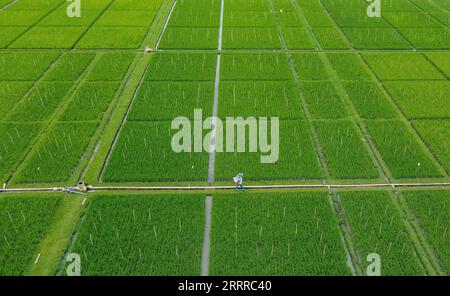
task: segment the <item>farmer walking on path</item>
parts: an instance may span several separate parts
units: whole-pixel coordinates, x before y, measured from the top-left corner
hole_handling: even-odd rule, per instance
[[[238,173],[238,175],[237,176],[233,178],[233,180],[236,186],[235,190],[238,191],[240,190],[238,189],[242,189],[244,192],[248,192],[247,191],[243,186],[243,175],[244,177],[243,173]]]

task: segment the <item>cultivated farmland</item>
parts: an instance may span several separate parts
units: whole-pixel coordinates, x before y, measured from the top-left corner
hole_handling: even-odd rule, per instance
[[[64,0],[0,0],[0,221],[0,275],[66,275],[68,253],[80,254],[82,275],[366,275],[371,265],[367,258],[371,252],[380,255],[382,275],[448,275],[450,271],[448,244],[448,203],[450,180],[450,3],[446,0],[381,0],[381,17],[369,17],[367,0],[82,0],[79,16],[75,4]],[[85,194],[73,187],[81,180],[88,184],[87,196],[67,194],[64,199],[59,191]],[[235,175],[242,172],[245,191],[235,192]]]

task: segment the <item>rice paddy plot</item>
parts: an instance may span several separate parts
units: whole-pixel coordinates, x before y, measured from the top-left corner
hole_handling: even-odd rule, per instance
[[[383,80],[423,80],[427,79],[434,80],[444,80],[445,78],[434,66],[419,53],[363,53],[362,56],[379,79]]]
[[[437,191],[405,191],[401,193],[406,197],[407,202],[415,217],[419,219],[421,227],[424,231],[428,240],[431,244],[437,253],[440,263],[444,266],[446,270],[450,270],[450,251],[448,247],[448,240],[450,224],[450,192],[445,190],[441,190]]]
[[[189,194],[165,195],[98,195],[90,199],[91,203],[72,251],[80,254],[82,265],[82,275],[199,275],[203,236],[204,214],[204,196]]]
[[[154,56],[149,65],[145,77],[145,81],[213,81],[215,77],[216,63],[216,55],[211,53],[191,53],[180,52],[176,53],[158,53]]]
[[[210,268],[210,275],[345,275],[352,273],[346,265],[345,251],[339,233],[338,224],[327,198],[327,192],[282,192],[278,193],[249,193],[241,194],[237,197],[230,194],[215,195],[212,217]]]
[[[389,120],[377,121],[366,121],[366,125],[378,151],[380,152],[383,159],[389,168],[393,177],[397,179],[404,178],[415,178],[442,177],[442,174],[433,162],[430,156],[425,150],[421,143],[415,138],[412,132],[408,128],[405,123],[399,120]]]
[[[164,49],[216,49],[218,45],[218,28],[205,28],[183,27],[170,27],[167,28],[159,45],[159,48]]]
[[[97,127],[97,123],[83,122],[78,122],[64,123],[56,123],[40,142],[21,166],[13,180],[14,183],[19,184],[46,183],[74,181],[78,178],[74,174],[78,166],[86,155],[86,149]]]
[[[292,79],[288,64],[287,57],[285,54],[271,53],[241,53],[237,54],[233,53],[225,53],[222,55],[221,68],[221,81],[238,80],[290,80]]]
[[[299,119],[304,118],[301,103],[295,84],[289,81],[255,81],[235,82],[227,81],[220,84],[219,117],[223,118],[228,117],[241,117],[245,118],[252,117],[278,117],[284,119]]]
[[[281,49],[281,42],[280,37],[276,28],[247,27],[225,27],[223,30],[223,48],[226,49]]]
[[[319,121],[314,123],[318,135],[319,141],[324,152],[324,156],[330,173],[330,177],[336,179],[374,179],[380,176],[370,155],[368,149],[364,144],[364,140],[358,132],[356,126],[352,121]]]
[[[410,119],[433,118],[450,118],[450,81],[397,81],[395,82],[387,82],[384,84],[387,90],[406,116]]]
[[[344,118],[348,116],[348,113],[343,103],[341,98],[333,84],[329,82],[303,82],[301,86],[301,90],[303,94],[308,109],[313,119],[333,119]]]
[[[403,223],[401,216],[386,192],[341,192],[337,193],[340,197],[343,207],[357,251],[365,268],[370,264],[366,259],[369,254],[375,253],[380,255],[381,263],[381,275],[387,276],[412,275],[424,275],[425,271],[420,262],[412,241],[409,236]]]
[[[321,59],[317,53],[293,53],[292,56],[292,62],[295,68],[297,74],[300,80],[327,80],[329,77],[326,71]]]
[[[398,118],[399,115],[395,107],[389,100],[379,87],[375,83],[367,82],[355,82],[348,82],[344,84],[347,94],[361,117],[365,119],[383,119]]]
[[[271,130],[272,125],[269,119],[267,130],[268,130],[266,145],[271,145],[263,151],[260,149],[252,153],[248,134],[253,127],[253,133],[255,128],[250,125],[244,125],[245,131],[240,131],[234,126],[235,135],[246,136],[245,151],[240,151],[237,146],[238,138],[235,139],[234,143],[226,143],[234,149],[227,150],[225,144],[223,152],[216,152],[215,167],[215,179],[218,181],[232,181],[232,177],[238,173],[244,171],[246,180],[256,181],[263,180],[312,180],[322,178],[322,173],[318,157],[314,147],[310,133],[310,129],[307,122],[296,120],[281,120],[279,124],[279,148],[275,147],[275,142],[271,141],[273,133]],[[231,135],[230,131],[225,126],[224,130],[226,135]],[[269,162],[263,164],[262,159]],[[261,137],[257,140],[261,143]]]
[[[191,146],[191,152],[185,152],[175,153],[171,145],[173,137],[178,130],[171,129],[171,122],[126,122],[109,160],[102,180],[105,182],[159,182],[182,181],[205,181],[208,174],[208,153],[201,148],[203,152],[195,152],[193,145]]]
[[[178,82],[166,81],[143,82],[140,88],[127,119],[129,121],[148,121],[171,120],[181,116],[186,117],[192,120],[194,116],[194,109],[202,109],[202,117],[206,118],[212,115],[214,90],[213,82],[208,82],[182,81]]]
[[[417,120],[411,121],[414,127],[417,131],[424,142],[429,148],[445,169],[446,169],[447,173],[450,173],[450,143],[448,139],[450,138],[450,119],[444,120]]]
[[[49,67],[57,58],[60,54],[56,52],[36,52],[12,51],[10,52],[0,52],[0,80],[5,81],[22,81],[26,80],[31,81],[37,80]]]
[[[21,99],[30,88],[33,82],[4,82],[0,81],[0,104],[2,108],[0,111],[0,120],[14,107],[17,102],[21,100]]]
[[[31,194],[24,195],[10,195],[0,197],[0,218],[2,222],[0,225],[0,231],[2,238],[0,241],[0,248],[2,251],[0,255],[0,273],[3,276],[17,276],[24,275],[27,269],[38,256],[36,252],[39,244],[41,242],[55,218],[55,214],[60,201],[59,197],[51,197],[35,196]]]
[[[35,123],[0,123],[0,160],[2,165],[0,167],[0,183],[4,183],[13,172],[14,169],[21,160],[33,140],[38,134],[43,125]]]

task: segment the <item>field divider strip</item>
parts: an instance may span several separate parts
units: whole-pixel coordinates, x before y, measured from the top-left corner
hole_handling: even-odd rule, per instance
[[[152,23],[150,24],[148,29],[142,41],[140,49],[143,50],[146,48],[146,44],[153,44],[154,36],[155,34],[159,32],[155,32],[156,30],[159,26],[161,21],[163,20],[162,17],[166,8],[166,3],[168,3],[167,1],[163,1],[157,11],[153,18]],[[160,30],[158,35],[159,37],[160,32]],[[158,40],[155,41],[157,42]],[[155,44],[156,47],[156,42]]]
[[[201,276],[208,276],[209,272],[209,268],[210,246],[210,240],[211,226],[212,206],[213,200],[212,196],[206,196],[205,201],[205,217],[204,238],[202,250],[201,265]]]
[[[450,187],[450,182],[426,182],[422,183],[393,183],[389,184],[385,183],[357,184],[284,184],[262,185],[247,185],[246,188],[251,189],[381,189],[410,188]],[[235,186],[96,186],[92,185],[88,187],[89,191],[146,191],[174,191],[215,190],[235,190]],[[56,192],[65,190],[68,188],[55,186],[53,187],[35,187],[13,188],[0,188],[0,193],[15,192]]]
[[[159,36],[158,40],[156,44],[155,49],[158,50],[158,48],[163,36],[166,29],[170,20],[172,14],[176,6],[177,2],[177,0],[175,0],[167,17],[163,28]]]
[[[118,129],[113,141],[108,152],[105,162],[102,168],[99,177],[100,182],[106,168],[119,138],[132,107],[133,104],[136,98],[142,84],[144,82],[145,76],[149,67],[149,64],[147,64],[141,76],[138,84],[134,92],[131,100],[127,107],[127,110]],[[142,59],[142,61],[145,57],[145,55]]]

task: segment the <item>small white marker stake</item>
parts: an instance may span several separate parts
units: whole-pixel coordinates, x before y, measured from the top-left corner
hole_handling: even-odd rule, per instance
[[[84,198],[83,202],[82,200],[82,205],[84,205],[86,201],[86,198]]]
[[[40,258],[41,254],[42,253],[39,253],[34,263],[35,264],[37,264]]]

